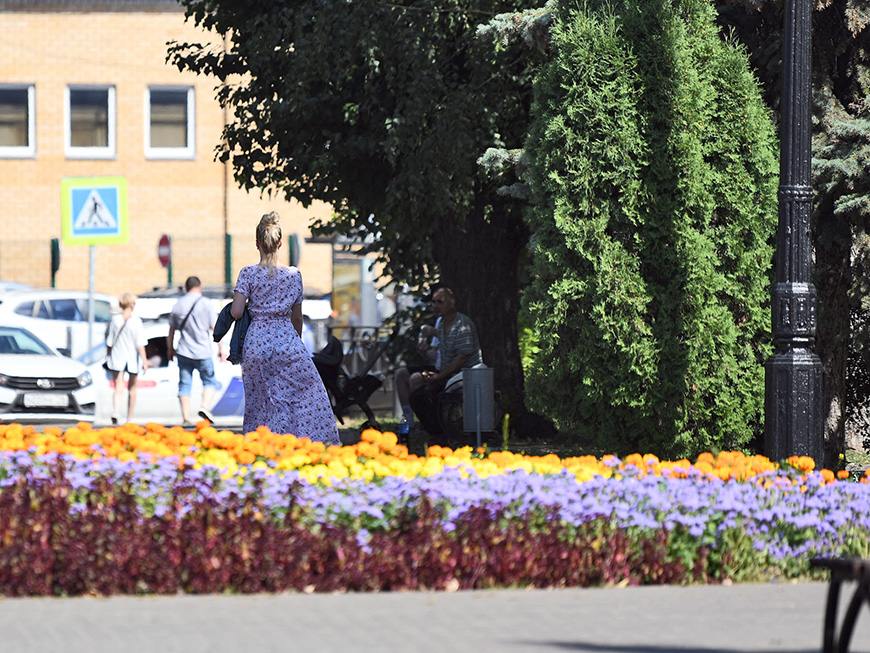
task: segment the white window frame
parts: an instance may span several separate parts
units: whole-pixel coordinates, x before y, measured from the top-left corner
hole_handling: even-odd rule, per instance
[[[0,158],[36,158],[36,121],[35,98],[35,84],[28,84],[5,83],[0,85],[0,89],[9,90],[27,90],[27,116],[28,126],[27,135],[28,145],[24,146],[0,146]]]
[[[144,147],[146,159],[155,160],[190,160],[195,158],[195,127],[196,123],[195,114],[195,95],[193,86],[177,85],[150,85],[145,89],[144,108]],[[152,91],[186,91],[187,111],[187,147],[151,147],[151,104],[150,100]]]
[[[66,87],[64,97],[64,132],[66,157],[70,159],[116,159],[116,93],[115,86],[106,84],[101,85],[71,84]],[[71,90],[90,90],[107,91],[108,117],[108,130],[107,147],[84,147],[71,145],[71,123],[70,94]]]

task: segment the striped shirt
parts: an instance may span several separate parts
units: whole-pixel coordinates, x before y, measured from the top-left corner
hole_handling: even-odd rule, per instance
[[[469,355],[463,366],[463,368],[470,368],[483,362],[480,346],[474,323],[468,316],[461,313],[457,313],[449,330],[446,334],[442,320],[438,327],[439,351],[441,363],[441,370],[446,369],[457,355],[462,354]]]

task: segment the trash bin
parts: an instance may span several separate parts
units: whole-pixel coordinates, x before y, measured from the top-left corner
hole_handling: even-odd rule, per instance
[[[477,446],[481,445],[480,433],[495,430],[494,392],[493,369],[483,365],[463,370],[463,431],[477,433]]]

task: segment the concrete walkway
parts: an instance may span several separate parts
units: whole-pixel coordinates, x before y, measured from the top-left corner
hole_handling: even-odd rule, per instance
[[[507,590],[446,593],[418,593],[137,597],[54,599],[0,599],[0,651],[20,653],[176,653],[381,652],[427,652],[476,653],[492,651],[642,653],[722,653],[739,651],[805,653],[820,651],[827,585],[820,583],[791,584],[544,590]],[[862,607],[851,651],[870,652],[870,614]],[[852,587],[846,586],[844,595],[851,597]]]

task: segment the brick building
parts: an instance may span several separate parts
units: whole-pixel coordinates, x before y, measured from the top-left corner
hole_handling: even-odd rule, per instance
[[[306,210],[300,205],[245,192],[235,186],[229,168],[213,159],[225,117],[213,96],[216,80],[181,72],[166,63],[167,41],[202,41],[212,38],[185,21],[183,9],[175,0],[0,0],[0,279],[47,287],[51,281],[50,240],[62,236],[61,180],[65,178],[122,176],[128,187],[129,243],[94,246],[95,289],[107,293],[138,292],[167,283],[168,272],[158,261],[157,245],[162,233],[172,237],[172,277],[175,284],[196,273],[208,285],[233,282],[241,266],[257,261],[253,232],[261,214],[273,210],[280,212],[285,235],[297,233],[301,251],[299,263],[309,295],[332,291],[332,246],[305,242],[312,217],[329,215],[329,205],[315,205]],[[56,284],[59,288],[88,289],[90,246],[62,244]]]

